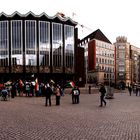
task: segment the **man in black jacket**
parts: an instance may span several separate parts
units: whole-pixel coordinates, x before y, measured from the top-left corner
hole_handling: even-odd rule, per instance
[[[101,84],[101,86],[99,90],[100,94],[101,92],[100,99],[100,107],[104,106],[103,105],[103,101],[105,106],[106,106],[106,102],[104,98],[105,96],[106,90],[103,84]]]
[[[45,106],[48,106],[48,99],[49,101],[49,106],[51,106],[51,96],[53,93],[53,92],[49,84],[47,84],[46,89],[46,94],[45,92],[46,97],[46,101]]]

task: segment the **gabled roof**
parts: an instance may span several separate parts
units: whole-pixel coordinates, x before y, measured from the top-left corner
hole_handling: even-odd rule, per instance
[[[72,19],[68,17],[62,16],[61,15],[57,13],[57,14],[53,16],[49,16],[45,13],[44,12],[39,15],[34,14],[32,11],[27,12],[29,13],[23,14],[22,14],[17,11],[16,10],[13,14],[9,15],[5,14],[4,12],[0,13],[0,18],[4,18],[2,17],[7,18],[12,18],[16,16],[17,17],[21,17],[19,18],[25,17],[23,18],[27,17],[38,18],[44,17],[45,18],[46,16],[46,19],[55,20],[55,19],[61,22],[67,22],[74,25],[75,27],[77,24],[78,23],[72,20]]]
[[[82,41],[86,40],[90,38],[90,40],[95,39],[106,42],[112,44],[106,36],[104,35],[100,29],[97,29],[97,30],[93,32],[81,40]]]
[[[7,19],[7,15],[3,12],[1,13],[0,14],[1,20],[6,19]]]
[[[18,17],[23,16],[17,11],[15,11],[15,12],[11,14],[11,18],[12,17],[16,15],[20,16]],[[7,14],[7,16],[8,16],[8,15]]]

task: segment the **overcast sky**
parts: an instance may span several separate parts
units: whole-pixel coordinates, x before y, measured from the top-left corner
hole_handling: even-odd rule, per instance
[[[84,25],[84,29],[79,27],[79,38],[82,38],[88,34],[96,30],[96,29],[100,29],[113,44],[116,40],[116,37],[120,36],[124,36],[127,37],[128,42],[129,42],[133,45],[140,48],[140,7],[139,0],[1,0],[0,7],[0,12],[4,12],[11,15],[13,12],[17,11],[21,13],[21,14],[25,14],[30,11],[31,11],[36,14],[40,14],[44,11],[47,15],[51,16],[55,15],[57,12],[61,12],[65,14],[65,16],[71,17],[72,18],[81,25]],[[74,12],[75,14],[76,15],[72,16]]]

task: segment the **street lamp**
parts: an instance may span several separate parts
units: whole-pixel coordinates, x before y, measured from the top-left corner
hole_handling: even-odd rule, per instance
[[[84,52],[85,56],[85,73],[86,83],[86,87],[87,89],[87,85],[88,73],[88,51],[87,50],[88,46],[86,44],[85,47],[83,48],[85,48]]]
[[[87,83],[88,75],[88,71],[87,62],[88,64],[87,59],[87,54],[85,57],[85,65],[86,69],[85,67],[86,71],[86,86],[87,88]]]
[[[109,77],[108,76],[109,80],[109,84],[106,96],[107,99],[113,99],[114,97],[113,96],[113,92],[111,92],[111,74],[112,76],[111,68],[109,68],[109,73],[108,71]]]

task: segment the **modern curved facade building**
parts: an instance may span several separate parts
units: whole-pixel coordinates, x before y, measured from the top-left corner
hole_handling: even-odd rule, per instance
[[[56,14],[54,17],[50,17],[44,13],[37,15],[33,14],[35,13],[29,12],[26,15],[16,12],[11,15],[7,15],[4,13],[0,13],[0,71],[1,79],[18,78],[27,77],[33,74],[38,76],[44,78],[48,79],[54,77],[58,79],[61,78],[70,78],[75,72],[75,51],[77,36],[77,30],[75,27],[77,23],[71,19],[64,16],[65,15]]]

